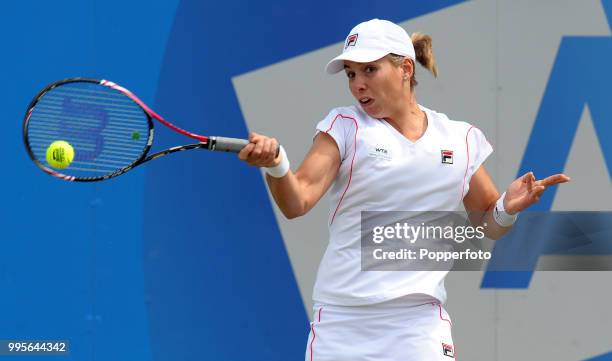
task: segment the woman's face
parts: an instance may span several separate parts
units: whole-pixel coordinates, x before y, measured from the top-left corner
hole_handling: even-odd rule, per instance
[[[349,61],[344,61],[344,69],[349,81],[349,88],[352,94],[367,114],[375,118],[388,118],[396,114],[401,107],[406,105],[406,87],[409,87],[410,81],[404,79],[404,74],[410,76],[405,69],[392,63],[387,56],[376,61],[367,63],[360,63]]]

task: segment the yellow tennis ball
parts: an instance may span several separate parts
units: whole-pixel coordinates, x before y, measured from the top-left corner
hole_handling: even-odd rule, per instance
[[[74,149],[68,142],[64,141],[53,141],[47,149],[46,155],[46,159],[49,165],[54,168],[59,169],[64,169],[70,165],[74,158]]]

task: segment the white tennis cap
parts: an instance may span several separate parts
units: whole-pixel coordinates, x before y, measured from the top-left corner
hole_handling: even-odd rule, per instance
[[[391,53],[408,57],[415,60],[415,51],[411,40],[409,36],[403,28],[387,20],[374,19],[361,23],[354,27],[346,38],[343,51],[340,55],[331,60],[326,66],[326,73],[333,74],[343,70],[344,66],[343,60],[346,60],[363,63],[377,60]]]

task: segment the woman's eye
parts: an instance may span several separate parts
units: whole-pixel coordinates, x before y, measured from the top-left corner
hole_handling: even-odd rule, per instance
[[[354,72],[346,72],[347,77],[350,79],[354,78],[355,75]]]
[[[369,66],[367,67],[366,67],[365,71],[368,73],[374,72],[377,69],[373,66]]]

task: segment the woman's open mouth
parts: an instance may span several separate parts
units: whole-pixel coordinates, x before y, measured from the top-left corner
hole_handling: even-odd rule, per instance
[[[362,97],[364,98],[360,98],[359,101],[361,105],[369,105],[374,102],[374,99],[373,99],[369,97]]]

